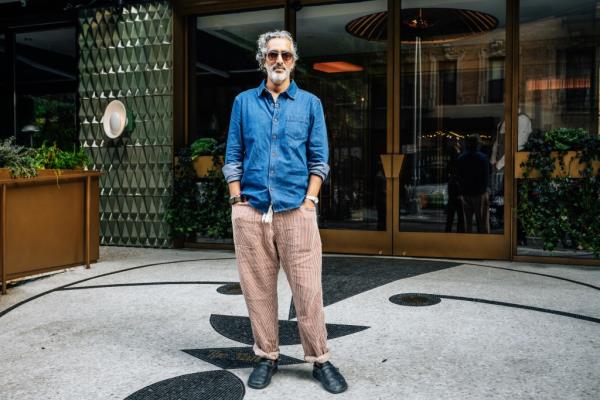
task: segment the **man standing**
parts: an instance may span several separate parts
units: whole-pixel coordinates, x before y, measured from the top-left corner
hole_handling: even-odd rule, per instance
[[[324,318],[321,278],[321,240],[319,235],[315,205],[322,182],[329,174],[327,136],[323,110],[320,100],[312,94],[300,89],[290,77],[298,57],[295,44],[289,31],[275,31],[262,34],[258,39],[257,62],[268,77],[258,87],[241,93],[235,99],[232,110],[223,172],[229,186],[234,241],[241,286],[250,317],[254,341],[253,352],[261,358],[248,380],[248,386],[259,389],[266,387],[277,370],[279,354],[277,280],[280,262],[291,287],[305,361],[314,363],[313,375],[329,392],[338,393],[347,390],[347,384],[337,368],[331,364]]]
[[[483,153],[479,151],[479,135],[473,134],[466,137],[466,151],[459,156],[457,160],[457,169],[460,187],[460,199],[462,204],[465,221],[464,225],[467,233],[472,233],[472,220],[474,214],[478,233],[490,233],[489,212],[489,194],[488,190],[489,176],[489,161],[487,156]]]

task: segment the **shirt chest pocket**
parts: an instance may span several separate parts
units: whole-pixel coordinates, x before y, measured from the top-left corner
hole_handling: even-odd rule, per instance
[[[309,122],[307,118],[300,117],[296,116],[289,116],[286,118],[286,122],[284,130],[285,134],[290,138],[295,140],[304,141],[308,138],[308,132]]]

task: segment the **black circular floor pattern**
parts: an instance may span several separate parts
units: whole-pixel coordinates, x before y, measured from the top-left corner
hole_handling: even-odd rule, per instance
[[[440,297],[435,295],[419,293],[402,293],[390,297],[388,300],[395,304],[407,306],[428,306],[437,304],[441,302]]]
[[[183,375],[161,381],[146,387],[128,396],[125,400],[243,400],[245,393],[245,388],[243,383],[237,376],[230,372],[225,370],[217,370]]]
[[[230,283],[232,284],[227,284],[219,287],[217,288],[217,292],[222,294],[231,295],[243,295],[241,287],[239,283]]]

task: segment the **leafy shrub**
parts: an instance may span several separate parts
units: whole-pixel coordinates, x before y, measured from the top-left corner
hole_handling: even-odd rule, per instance
[[[193,159],[199,156],[219,155],[223,155],[225,148],[226,144],[224,143],[218,144],[217,140],[210,138],[200,138],[193,142],[190,147],[191,149],[191,155],[192,159]]]
[[[25,177],[34,177],[37,175],[35,161],[35,150],[27,147],[19,146],[14,143],[14,137],[6,139],[0,143],[0,167],[9,168],[11,176],[14,178]]]
[[[590,250],[598,259],[600,255],[600,177],[594,174],[592,163],[600,160],[600,136],[588,134],[585,130],[561,128],[550,131],[531,139],[528,144],[531,151],[527,161],[521,164],[524,170],[524,175],[518,186],[519,199],[517,206],[517,215],[528,235],[539,237],[543,240],[543,249],[553,251],[560,242],[569,247]],[[569,171],[569,166],[565,165],[564,158],[567,151],[576,151],[581,177],[575,178],[568,176],[552,176],[557,160],[563,172]],[[528,178],[535,169],[542,175],[537,179]]]
[[[189,148],[182,148],[177,155],[177,160],[174,167],[173,191],[168,204],[165,216],[166,221],[171,225],[171,238],[186,238],[195,233],[198,229],[198,223],[200,210],[197,200],[196,172],[193,167],[192,162],[191,153]]]
[[[0,143],[0,167],[9,168],[12,178],[35,177],[38,169],[74,169],[85,168],[91,165],[91,161],[83,148],[73,152],[61,150],[56,145],[50,146],[43,145],[38,149],[15,145],[14,138],[9,138]]]
[[[35,157],[36,167],[42,169],[82,169],[91,165],[91,161],[82,147],[77,151],[71,152],[62,150],[55,145],[47,147],[45,143],[37,150]]]

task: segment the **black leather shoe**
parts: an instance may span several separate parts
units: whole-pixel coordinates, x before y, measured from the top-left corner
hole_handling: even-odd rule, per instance
[[[328,391],[334,394],[344,392],[348,386],[343,376],[339,373],[339,369],[334,367],[330,362],[325,362],[320,368],[314,365],[313,370],[313,377],[320,381],[324,388]]]
[[[272,360],[265,358],[261,358],[261,359],[250,375],[248,379],[248,386],[255,389],[261,389],[266,387],[270,382],[272,375],[277,372],[278,360]]]

